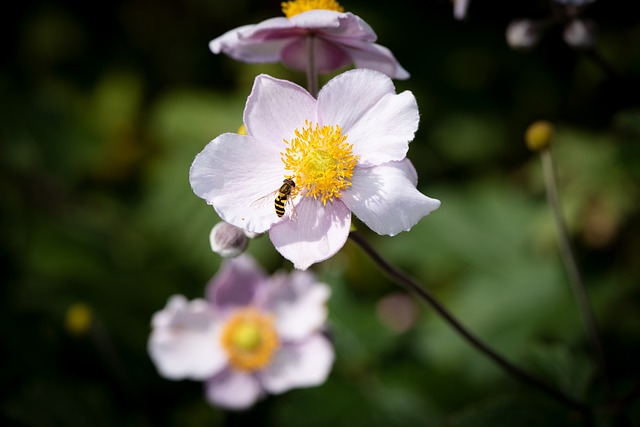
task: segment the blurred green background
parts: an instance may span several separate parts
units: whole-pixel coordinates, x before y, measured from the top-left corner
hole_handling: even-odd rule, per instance
[[[240,127],[244,103],[256,74],[265,73],[305,85],[304,76],[278,65],[246,65],[208,51],[208,41],[228,30],[281,14],[278,1],[218,0],[80,2],[76,0],[37,0],[16,3],[2,17],[3,51],[0,75],[0,183],[2,280],[0,301],[1,363],[0,424],[10,426],[391,426],[582,426],[579,416],[508,376],[471,347],[425,305],[405,294],[350,241],[335,257],[311,268],[333,288],[329,318],[338,357],[327,384],[271,397],[245,413],[228,413],[206,405],[200,383],[161,379],[145,351],[152,316],[175,293],[197,298],[221,261],[209,248],[208,233],[219,218],[189,187],[188,170],[195,155],[215,136]],[[421,192],[441,200],[443,206],[408,232],[392,238],[375,235],[360,227],[374,247],[393,263],[421,280],[467,327],[510,359],[574,397],[603,401],[604,395],[557,249],[553,225],[546,202],[539,158],[524,146],[525,128],[536,119],[552,120],[558,130],[554,142],[562,202],[588,290],[599,321],[615,397],[625,395],[640,378],[640,96],[640,1],[598,0],[585,13],[598,24],[597,51],[615,72],[610,73],[587,53],[571,50],[561,39],[562,26],[552,26],[532,52],[513,51],[505,42],[505,30],[512,18],[547,18],[550,1],[471,0],[467,21],[454,21],[449,0],[402,1],[344,0],[341,5],[367,21],[413,77],[395,85],[416,95],[422,123],[408,154],[419,172]],[[292,267],[274,251],[267,237],[252,241],[249,250],[268,271]],[[621,425],[640,426],[640,405],[634,401]],[[602,407],[597,416],[602,425],[610,425],[610,408]]]

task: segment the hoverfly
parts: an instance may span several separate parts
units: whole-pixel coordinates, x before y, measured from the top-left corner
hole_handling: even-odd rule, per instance
[[[285,203],[291,209],[291,213],[293,213],[292,199],[290,197],[295,187],[295,182],[289,178],[284,178],[282,185],[278,189],[267,195],[258,199],[250,205],[255,206],[262,205],[263,202],[270,199],[274,200],[274,206],[276,215],[280,218],[285,215]],[[275,195],[275,199],[271,199],[274,197]]]

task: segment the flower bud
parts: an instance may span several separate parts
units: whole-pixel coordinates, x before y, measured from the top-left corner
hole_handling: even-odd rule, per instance
[[[579,49],[588,49],[592,47],[595,39],[596,31],[595,25],[592,21],[584,19],[572,19],[565,27],[563,33],[563,40],[570,46]]]
[[[527,19],[513,20],[508,26],[506,32],[506,36],[507,42],[512,49],[521,49],[523,50],[532,48],[537,44],[541,36],[540,27],[535,21]]]
[[[216,224],[212,229],[210,235],[210,244],[213,251],[226,258],[235,257],[244,252],[248,244],[249,239],[243,230],[223,221]]]
[[[93,313],[91,308],[88,304],[81,302],[76,302],[67,308],[65,319],[65,325],[68,332],[75,336],[82,336],[88,332],[93,322]]]
[[[525,142],[529,149],[536,152],[547,148],[549,145],[553,136],[554,128],[550,122],[543,120],[532,123],[527,129],[525,135]]]

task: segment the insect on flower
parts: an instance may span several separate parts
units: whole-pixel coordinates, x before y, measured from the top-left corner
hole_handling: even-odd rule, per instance
[[[252,207],[261,206],[265,201],[272,200],[275,195],[274,205],[276,214],[280,219],[285,213],[285,203],[290,211],[290,215],[293,216],[294,208],[291,195],[295,188],[295,182],[289,178],[285,178],[281,186],[276,190],[258,199],[251,204]]]

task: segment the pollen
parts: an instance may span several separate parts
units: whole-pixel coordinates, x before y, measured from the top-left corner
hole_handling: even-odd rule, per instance
[[[348,136],[342,134],[342,130],[339,126],[326,125],[321,127],[306,120],[304,128],[294,130],[295,137],[289,141],[285,140],[287,147],[281,158],[287,171],[291,172],[290,178],[296,182],[295,193],[321,200],[325,206],[327,202],[341,197],[343,190],[352,185],[351,180],[359,157],[352,154],[353,145],[346,142]]]
[[[254,372],[262,369],[270,363],[279,345],[279,341],[272,316],[263,313],[253,308],[247,308],[236,311],[227,322],[222,332],[221,343],[229,358],[230,365],[237,370],[247,372]]]
[[[289,18],[306,11],[319,9],[336,11],[339,12],[344,12],[344,8],[335,0],[291,0],[293,1],[282,2],[281,4],[282,10],[286,17]]]

